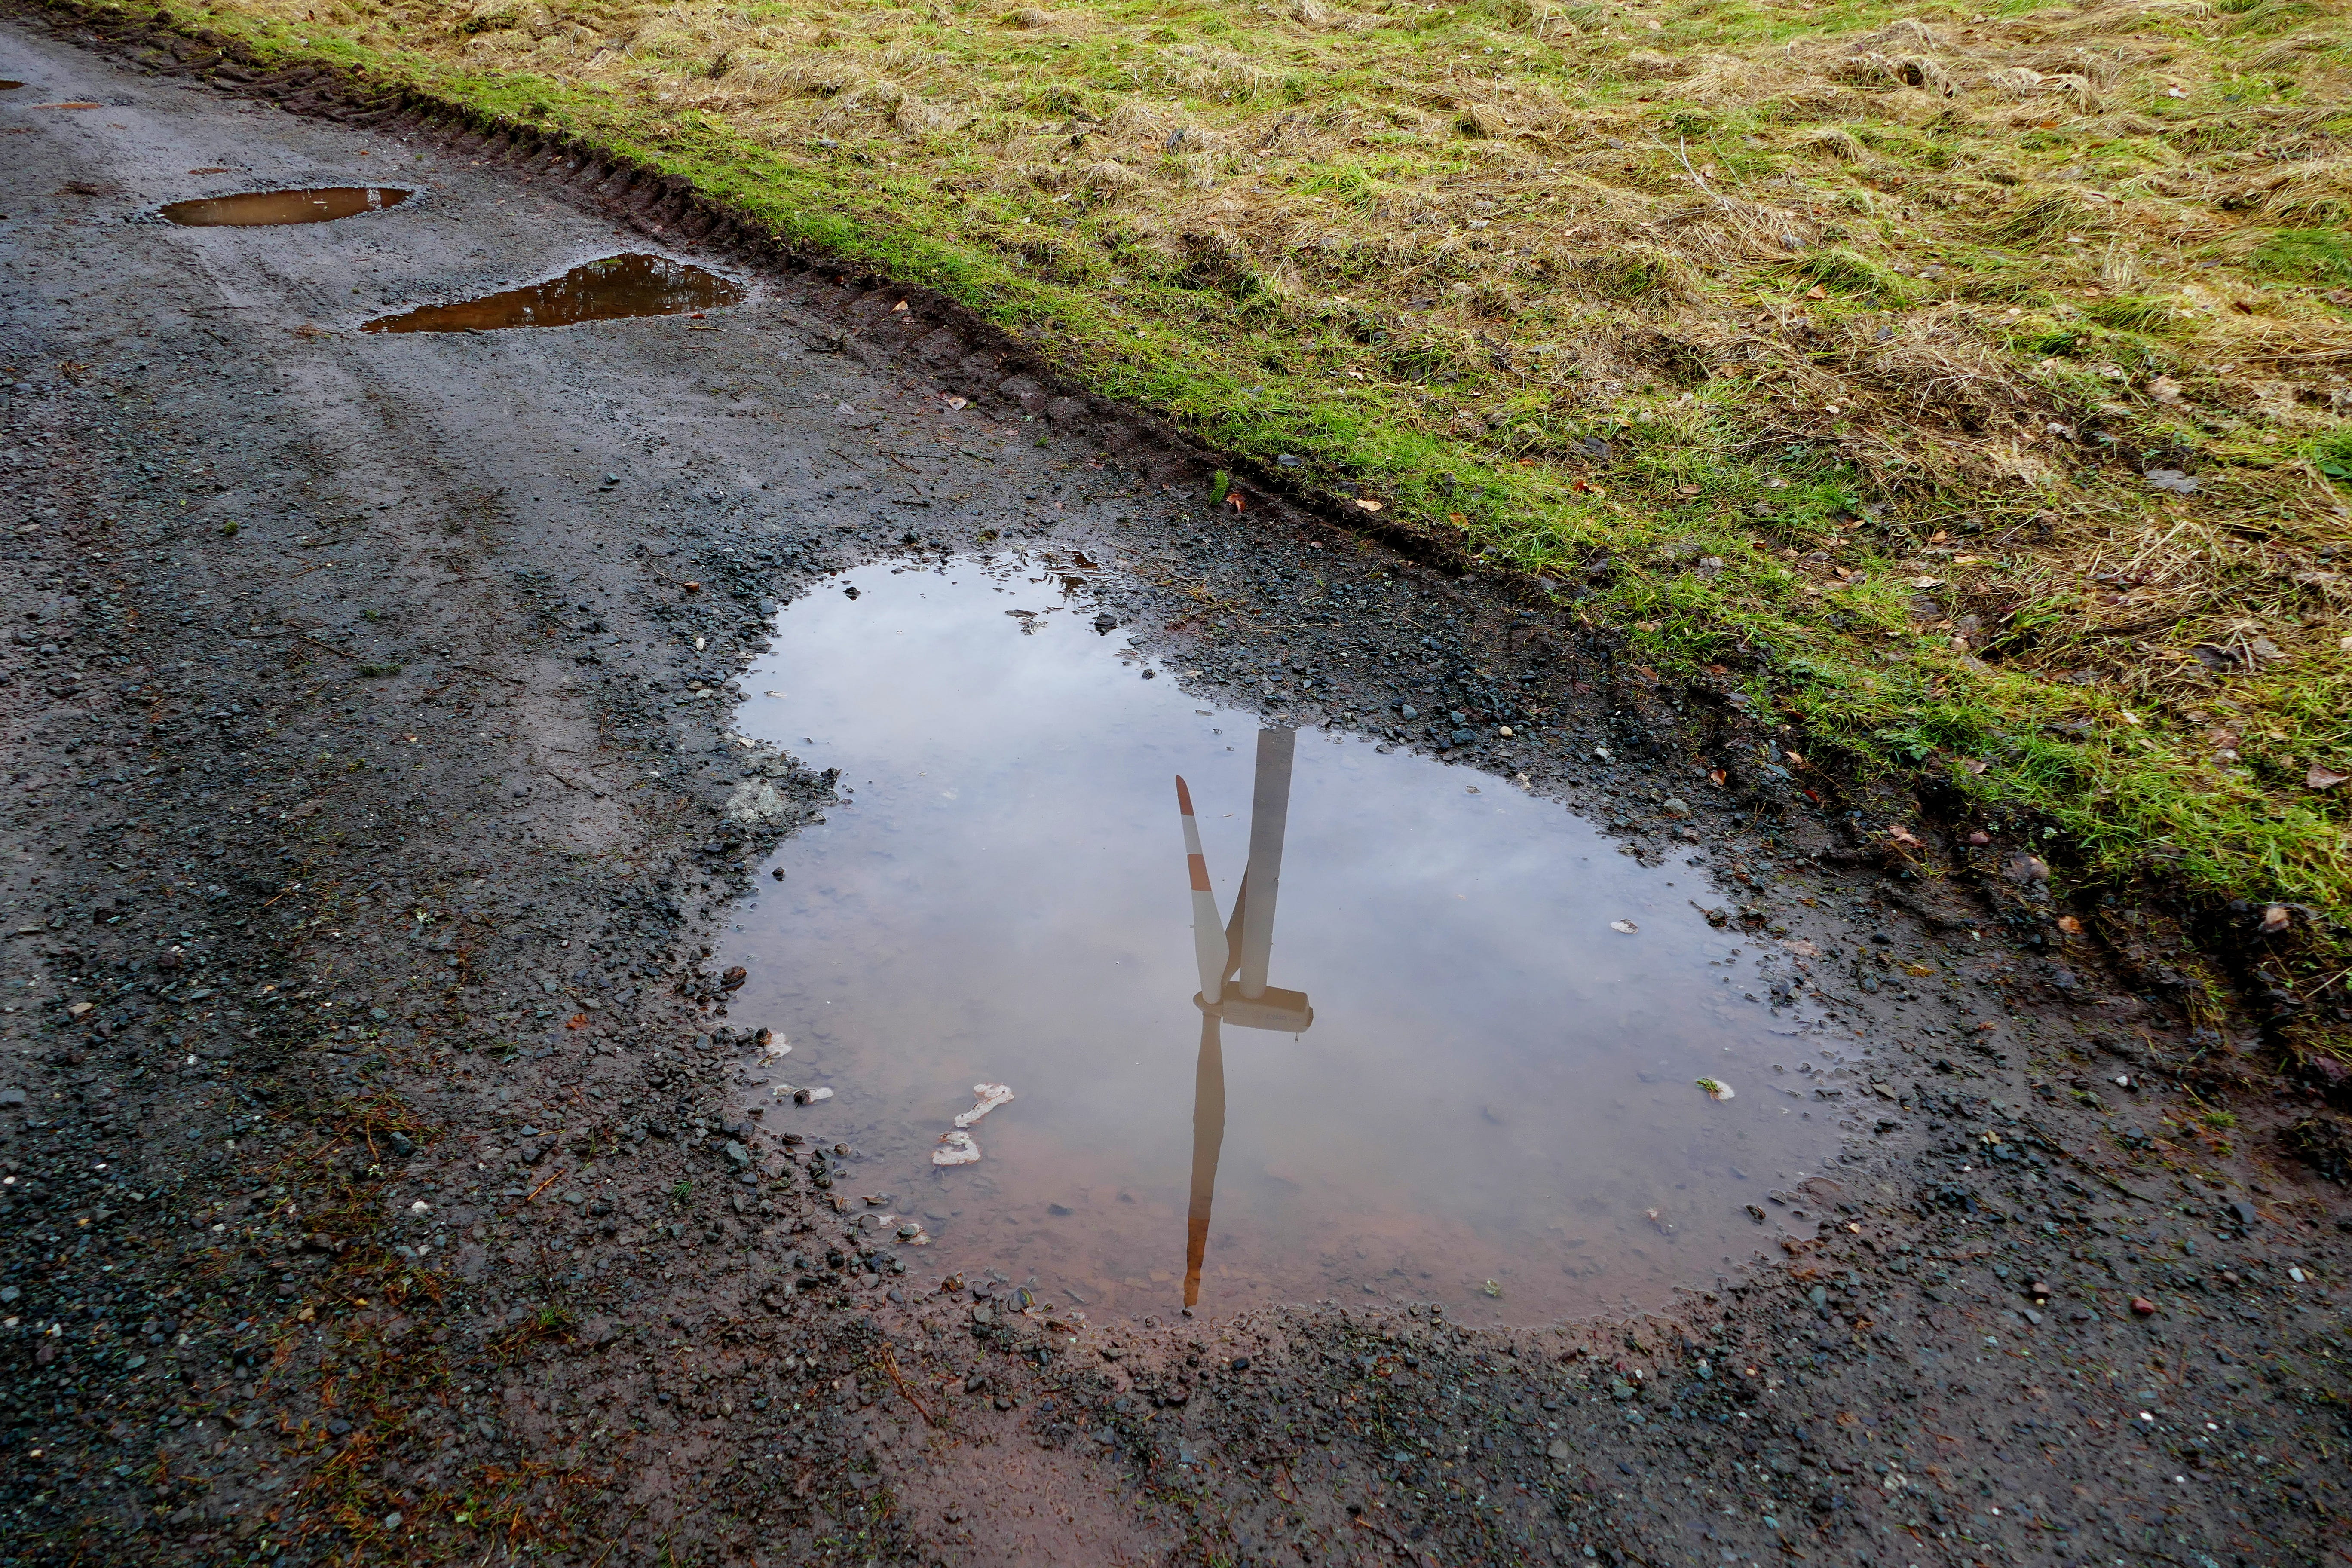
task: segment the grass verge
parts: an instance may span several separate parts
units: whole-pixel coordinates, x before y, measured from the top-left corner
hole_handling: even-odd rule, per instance
[[[1663,0],[1660,4],[1092,4],[1004,10],[959,4],[246,1],[169,10],[272,61],[332,63],[682,175],[782,240],[937,290],[1015,331],[1100,391],[1168,415],[1221,449],[1541,579],[1579,616],[1619,628],[1658,672],[1739,689],[1802,733],[1814,767],[1932,782],[1974,819],[2066,847],[2078,880],[2151,879],[2193,901],[2273,904],[2331,949],[2347,900],[2352,473],[2352,40],[2340,5],[2282,0],[1964,7]]]

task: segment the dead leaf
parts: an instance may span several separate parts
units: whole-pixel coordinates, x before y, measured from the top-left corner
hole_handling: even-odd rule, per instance
[[[1367,498],[1357,498],[1354,501],[1354,505],[1363,511],[1375,513],[1383,510],[1384,503],[1379,500]]]
[[[1925,848],[1924,842],[1912,834],[1906,825],[1893,823],[1888,828],[1889,836],[1893,842],[1905,847],[1916,848]]]
[[[2352,775],[2337,772],[2318,763],[2312,763],[2307,772],[2305,781],[2306,787],[2313,790],[2329,790],[2344,783]]]
[[[2149,381],[2147,390],[2151,397],[2161,404],[2177,406],[2181,402],[2182,391],[2180,384],[2172,377],[2159,374]]]
[[[2081,934],[2084,929],[2083,922],[2076,917],[2071,915],[2060,916],[2056,922],[2059,931],[2069,935]]]
[[[2286,906],[2274,904],[2266,907],[2259,928],[2262,934],[2274,934],[2286,931],[2292,924],[2291,913]]]
[[[1818,284],[1807,290],[1804,297],[1810,300],[1820,300],[1828,299],[1828,292],[1823,286]]]

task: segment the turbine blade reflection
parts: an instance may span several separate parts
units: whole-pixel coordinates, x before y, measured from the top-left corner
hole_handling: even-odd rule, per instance
[[[1220,993],[1227,962],[1228,938],[1221,927],[1189,788],[1181,774],[1175,781],[1185,845],[1193,910],[1193,929],[1202,998],[1213,1005]]]
[[[1197,1062],[1192,1173],[1188,1211],[1183,1304],[1188,1312],[1197,1304],[1225,1120],[1225,1087],[1222,1057],[1221,1023],[1217,1014],[1203,1009]]]

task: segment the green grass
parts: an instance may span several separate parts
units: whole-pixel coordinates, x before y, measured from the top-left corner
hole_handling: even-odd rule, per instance
[[[2052,838],[2081,879],[2156,879],[2186,897],[2350,905],[2342,801],[2300,782],[2313,763],[2352,772],[2336,555],[2348,499],[2340,386],[2352,350],[2340,232],[2352,60],[2316,8],[2077,10],[2009,0],[1971,21],[1885,4],[1405,5],[1076,4],[1041,16],[951,4],[328,4],[248,0],[174,10],[276,60],[333,60],[515,123],[577,135],[692,181],[782,238],[941,292],[1022,335],[1104,393],[1158,410],[1244,461],[1297,454],[1309,482],[1380,498],[1389,518],[1455,537],[1471,554],[1563,583],[1561,613],[1617,629],[1661,673],[1740,686],[1814,761],[1809,784],[1928,777],[1962,809]],[[2276,648],[2217,669],[2199,647]],[[2191,471],[2193,494],[2151,487],[2154,468]]]
[[[2262,241],[2250,258],[2252,268],[2266,278],[2303,283],[2352,285],[2352,239],[2340,230],[2294,229],[2276,231]]]

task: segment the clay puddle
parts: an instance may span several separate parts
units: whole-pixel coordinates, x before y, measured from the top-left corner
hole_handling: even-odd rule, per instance
[[[188,226],[271,226],[332,221],[397,206],[414,193],[401,188],[366,186],[318,188],[241,194],[224,197],[188,200],[168,204],[159,210],[167,222]]]
[[[745,291],[731,280],[695,266],[656,256],[632,253],[583,264],[552,279],[460,302],[423,307],[366,322],[362,330],[370,332],[438,332],[561,326],[595,321],[685,313],[735,305]]]
[[[780,615],[774,649],[746,670],[740,730],[842,773],[850,799],[780,849],[716,961],[749,968],[730,1024],[773,1028],[792,1051],[758,1068],[763,1153],[782,1131],[852,1152],[832,1163],[830,1192],[926,1286],[958,1268],[1101,1315],[1172,1314],[1197,1258],[1202,1311],[1307,1299],[1442,1300],[1466,1321],[1523,1322],[1666,1300],[1674,1285],[1703,1286],[1770,1238],[1743,1210],[1817,1173],[1841,1135],[1798,1068],[1856,1052],[1762,1005],[1754,942],[1710,927],[1688,901],[1715,902],[1692,868],[1642,868],[1587,823],[1496,778],[1327,731],[1261,732],[1260,720],[1187,691],[1114,635],[1098,636],[1066,564],[872,566],[837,577]],[[1009,1085],[1017,1097],[970,1125],[979,1161],[941,1168],[932,1155],[982,1083]],[[1175,777],[1193,802],[1207,892],[1195,895]],[[767,1080],[835,1090],[808,1106],[774,1097]],[[1214,1018],[1194,1001],[1221,967]],[[1699,1078],[1729,1083],[1737,1098],[1710,1099]],[[922,1226],[929,1245],[897,1240],[901,1224]]]

